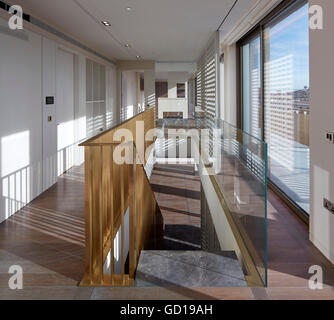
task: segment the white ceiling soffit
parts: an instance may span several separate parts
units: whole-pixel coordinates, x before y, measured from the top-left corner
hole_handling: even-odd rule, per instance
[[[235,0],[55,0],[14,0],[15,4],[21,5],[25,11],[60,31],[87,45],[96,51],[110,58],[123,60],[136,59],[137,55],[146,60],[167,61],[196,61],[211,35],[215,32],[235,2]],[[106,27],[101,24],[102,19],[111,22],[111,27]],[[127,43],[132,47],[127,48],[123,46]],[[132,11],[127,11],[126,7],[131,7]]]
[[[220,29],[220,43],[224,45],[229,45],[237,41],[250,30],[264,17],[279,4],[283,0],[238,0],[226,20],[223,24]]]
[[[180,62],[182,63],[174,62],[158,62],[155,64],[155,68],[156,72],[166,72],[164,73],[173,72],[185,72],[192,73],[196,71],[196,63],[194,62]]]
[[[194,62],[158,62],[154,65],[156,65],[155,69],[156,73],[156,79],[163,81],[167,81],[169,78],[169,74],[171,73],[175,73],[182,72],[186,74],[187,81],[189,79],[196,70],[196,63]]]
[[[155,74],[155,78],[157,82],[168,82],[168,72],[156,72]]]
[[[169,72],[168,75],[168,81],[171,82],[178,82],[182,83],[188,81],[189,77],[189,73],[187,72]]]

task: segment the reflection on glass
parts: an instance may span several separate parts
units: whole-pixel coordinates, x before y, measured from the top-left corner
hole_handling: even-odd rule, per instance
[[[267,180],[267,144],[222,120],[219,126],[222,130],[222,136],[221,141],[215,144],[221,146],[221,172],[214,177],[216,181],[230,213],[250,253],[259,274],[264,284],[267,284]]]
[[[243,130],[248,133],[256,137],[261,138],[261,122],[262,124],[261,115],[261,53],[260,38],[259,36],[242,47],[242,59],[243,85],[242,83],[243,91]]]
[[[267,285],[267,144],[263,141],[220,119],[214,118],[209,122],[201,117],[195,120],[183,119],[160,119],[157,127],[162,129],[161,135],[157,138],[155,156],[159,162],[176,163],[187,158],[196,162],[200,177],[206,177],[211,174],[214,180],[215,192],[222,201],[225,214],[233,219],[234,225],[240,235],[237,241],[241,238],[248,251],[259,277],[264,285]],[[219,207],[215,207],[211,214],[220,215]],[[252,275],[256,276],[252,269]]]
[[[265,139],[269,147],[270,169],[270,178],[273,183],[284,192],[287,196],[308,213],[309,209],[309,174],[310,164],[309,141],[309,50],[308,11],[308,5],[305,5],[289,15],[282,16],[279,21],[266,27],[264,43],[264,87]]]

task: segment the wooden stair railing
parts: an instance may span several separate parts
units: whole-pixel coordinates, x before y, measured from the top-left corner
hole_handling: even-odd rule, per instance
[[[82,286],[129,286],[133,285],[137,266],[141,250],[157,248],[160,244],[162,233],[162,216],[149,182],[143,164],[136,161],[142,156],[137,152],[135,140],[127,143],[113,143],[113,136],[117,129],[126,127],[135,134],[136,121],[144,121],[145,132],[154,127],[154,110],[151,109],[135,117],[123,124],[82,144],[85,148],[85,197],[86,219],[86,263],[85,274],[80,284]],[[129,159],[124,164],[117,164],[114,160],[114,151],[121,147]],[[116,266],[121,269],[116,271],[115,257],[118,253],[120,262]],[[120,245],[116,246],[115,239],[118,234]],[[128,214],[129,219],[128,228],[125,218]],[[128,250],[128,268],[126,268],[127,252]],[[145,152],[149,145],[144,143]]]

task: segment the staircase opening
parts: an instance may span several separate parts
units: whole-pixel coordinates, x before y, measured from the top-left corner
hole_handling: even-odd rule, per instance
[[[225,140],[213,130],[213,123],[200,117],[195,119],[185,119],[171,118],[156,120],[156,111],[153,107],[83,143],[85,151],[86,209],[86,271],[81,286],[95,286],[182,287],[186,288],[215,287],[246,287],[250,282],[248,273],[257,274],[257,267],[253,262],[253,255],[257,257],[257,251],[249,253],[247,246],[251,241],[242,237],[239,230],[246,230],[248,219],[238,219],[247,202],[237,203],[232,212],[225,201],[218,182],[229,192],[235,189],[223,184],[227,181],[237,182],[243,193],[245,186],[239,180],[238,176],[216,181],[223,161],[218,151],[226,151],[239,169],[244,156],[248,158],[253,155],[244,145],[239,133],[226,126],[227,130],[224,134]],[[249,198],[255,199],[258,207],[254,206],[256,214],[261,213],[262,193],[258,192],[254,197],[250,192],[233,197],[245,201]],[[138,126],[144,130],[144,137],[150,136],[152,129],[155,133],[153,138],[144,141],[138,133]],[[124,142],[124,130],[133,138]],[[257,284],[262,283],[258,276],[252,283]],[[233,175],[243,171],[234,170]],[[247,269],[247,276],[242,272]]]
[[[162,164],[156,163],[150,181],[163,217],[164,229],[162,245],[160,250],[146,250],[141,253],[135,279],[135,287],[183,287],[187,288],[214,287],[243,287],[248,286],[236,255],[233,251],[222,251],[211,221],[211,230],[207,221],[211,217],[201,210],[201,203],[205,197],[202,193],[200,179],[193,164]],[[215,237],[216,241],[210,239]]]

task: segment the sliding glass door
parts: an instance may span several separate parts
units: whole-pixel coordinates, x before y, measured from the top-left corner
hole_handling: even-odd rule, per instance
[[[308,16],[308,4],[305,5],[289,14],[282,12],[282,17],[267,26],[264,31],[264,91],[265,139],[268,143],[270,160],[270,180],[293,201],[305,211],[309,213],[310,179],[309,122],[309,39]]]
[[[310,182],[309,119],[310,110],[309,89],[309,44],[308,5],[307,1],[297,1],[288,6],[283,7],[280,11],[262,23],[254,34],[240,44],[242,75],[242,121],[243,129],[250,134],[263,139],[268,143],[269,159],[269,177],[272,183],[291,201],[298,207],[309,214]],[[264,124],[263,132],[261,129]]]

